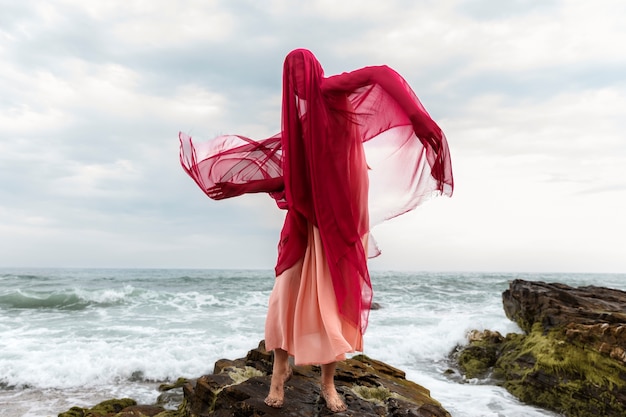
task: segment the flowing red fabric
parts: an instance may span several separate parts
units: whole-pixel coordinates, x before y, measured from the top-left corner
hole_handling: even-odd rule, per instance
[[[320,64],[310,51],[297,48],[285,58],[283,75],[282,132],[272,137],[257,141],[240,136],[221,136],[211,141],[197,144],[187,135],[180,133],[181,148],[180,157],[184,169],[211,198],[220,199],[252,192],[268,192],[287,212],[278,247],[277,275],[296,263],[305,254],[309,222],[318,227],[327,259],[340,314],[365,332],[372,298],[372,292],[366,259],[368,255],[362,239],[374,225],[413,209],[434,195],[453,195],[453,178],[448,145],[444,134],[428,114],[403,77],[387,66],[367,67],[351,72],[325,78]],[[379,253],[371,238],[368,247],[371,257]]]

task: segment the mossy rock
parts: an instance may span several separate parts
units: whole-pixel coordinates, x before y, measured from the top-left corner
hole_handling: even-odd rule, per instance
[[[470,341],[469,345],[461,347],[457,347],[456,351],[451,355],[453,360],[456,362],[462,373],[467,379],[480,378],[484,378],[488,377],[496,363],[503,345],[504,338],[497,332],[492,332],[488,330],[482,332],[476,331],[472,331],[468,336]]]
[[[400,396],[392,392],[388,389],[384,387],[371,387],[360,385],[354,385],[351,389],[356,395],[362,399],[383,405],[385,401],[392,397],[397,398],[401,398]]]
[[[87,409],[75,406],[74,406],[67,411],[62,413],[58,414],[58,417],[84,417],[87,410]]]
[[[554,329],[546,333],[540,324],[535,324],[528,335],[507,335],[494,368],[494,375],[503,379],[505,388],[522,401],[559,412],[567,416],[588,417],[607,416],[626,416],[626,368],[624,364],[587,347],[566,341],[564,329]]]
[[[125,408],[132,406],[137,405],[136,401],[128,398],[122,399],[113,399],[104,401],[91,408],[87,408],[73,407],[66,412],[58,414],[58,417],[104,417],[109,415],[113,415],[120,412]]]
[[[158,389],[160,392],[164,392],[172,390],[178,388],[182,388],[185,384],[189,382],[189,379],[183,377],[179,377],[174,383],[168,384],[164,383],[159,386]]]
[[[461,350],[456,358],[458,365],[465,377],[469,379],[478,378],[485,378],[497,362],[498,347],[491,344],[475,342]]]

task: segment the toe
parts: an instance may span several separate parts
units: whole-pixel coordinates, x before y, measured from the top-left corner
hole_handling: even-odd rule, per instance
[[[276,408],[281,408],[283,405],[283,400],[278,398],[268,396],[265,400],[265,404],[271,407]]]

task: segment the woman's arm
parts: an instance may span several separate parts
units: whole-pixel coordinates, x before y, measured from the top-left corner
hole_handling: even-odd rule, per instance
[[[241,183],[223,182],[217,183],[212,187],[206,190],[207,195],[214,200],[218,200],[235,197],[247,193],[255,193],[266,192],[268,193],[281,191],[284,187],[283,177],[277,177],[279,178],[274,178],[255,180],[245,183]]]
[[[396,71],[385,65],[366,67],[350,72],[325,78],[321,86],[324,91],[329,93],[336,92],[350,93],[359,88],[376,85],[380,86],[399,105],[410,121],[416,134],[421,140],[427,142],[437,153],[439,146],[439,139],[442,134],[441,130],[428,114],[419,101],[417,97],[403,78]]]

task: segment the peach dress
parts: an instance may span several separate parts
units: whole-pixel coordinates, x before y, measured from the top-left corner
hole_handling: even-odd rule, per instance
[[[304,258],[276,277],[274,287],[270,297],[265,329],[265,342],[267,351],[279,348],[288,352],[294,359],[296,365],[317,364],[325,364],[345,359],[347,352],[362,351],[362,334],[360,329],[344,319],[339,313],[327,262],[318,228],[309,223],[308,243]]]

